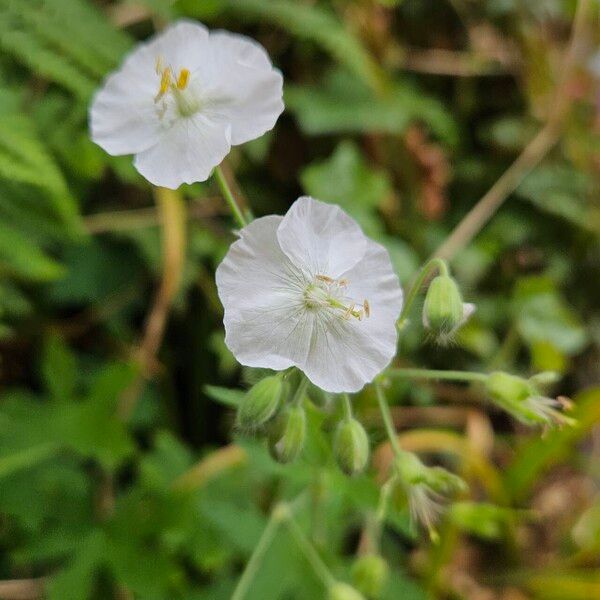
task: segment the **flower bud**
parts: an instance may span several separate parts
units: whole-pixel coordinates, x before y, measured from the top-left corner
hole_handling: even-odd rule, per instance
[[[368,598],[375,599],[380,597],[389,576],[389,569],[387,563],[380,555],[374,554],[367,554],[358,558],[355,562],[352,568],[352,579],[357,589]]]
[[[280,416],[276,424],[270,437],[269,446],[271,454],[276,461],[283,463],[288,463],[294,461],[303,449],[306,435],[306,416],[304,408],[300,406],[293,406],[285,410]]]
[[[363,595],[354,588],[346,583],[341,582],[337,582],[328,588],[328,600],[364,600]]]
[[[531,425],[540,424],[546,426],[573,424],[574,420],[563,414],[564,410],[570,406],[559,399],[546,398],[537,386],[541,384],[548,384],[549,374],[541,373],[537,380],[535,376],[529,380],[502,372],[493,372],[488,376],[486,384],[488,394],[494,403],[511,414],[517,419],[526,424]]]
[[[364,428],[360,422],[353,418],[341,420],[335,431],[333,445],[334,454],[338,465],[342,471],[348,475],[353,475],[359,473],[366,467],[369,457],[369,442],[367,434]]]
[[[430,284],[426,296],[422,314],[424,326],[443,339],[451,335],[464,323],[475,310],[474,304],[464,304],[458,286],[454,279],[448,275],[438,275]]]
[[[243,429],[255,429],[261,426],[269,420],[276,412],[280,402],[283,386],[281,375],[272,375],[264,378],[257,383],[249,390],[238,408],[237,417],[237,425]]]

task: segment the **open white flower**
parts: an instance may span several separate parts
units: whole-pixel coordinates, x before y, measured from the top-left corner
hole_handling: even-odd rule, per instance
[[[214,167],[222,161],[232,146],[257,138],[272,128],[283,110],[281,73],[273,68],[265,49],[256,42],[244,36],[221,31],[209,32],[202,24],[181,20],[134,49],[118,70],[110,75],[94,98],[90,111],[90,127],[92,140],[112,155],[135,154],[134,165],[141,174],[153,184],[174,189],[182,184],[206,180]]]
[[[309,197],[302,197],[296,201],[285,216],[269,216],[257,219],[240,231],[240,239],[234,243],[216,273],[218,292],[225,309],[226,343],[241,364],[280,370],[293,366],[299,367],[314,384],[328,392],[356,392],[386,367],[396,352],[397,337],[396,324],[402,305],[402,292],[386,250],[365,236],[357,223],[338,207],[320,202]]]

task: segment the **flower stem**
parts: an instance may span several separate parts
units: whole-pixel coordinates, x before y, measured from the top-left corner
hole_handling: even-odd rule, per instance
[[[303,399],[307,388],[310,381],[302,374],[302,378],[297,388],[291,403],[294,406],[299,406]]]
[[[387,400],[381,384],[380,382],[376,381],[375,386],[377,398],[380,410],[387,434],[395,455],[399,455],[402,451],[400,447]]]
[[[344,393],[342,396],[342,402],[344,414],[344,419],[347,421],[351,420],[353,416],[351,400],[348,394]]]
[[[272,512],[266,527],[263,532],[243,572],[231,597],[231,600],[241,600],[246,597],[252,583],[261,566],[264,557],[274,538],[282,519],[282,512],[277,505]]]
[[[445,261],[439,258],[434,258],[430,260],[423,266],[410,290],[397,323],[398,329],[401,330],[406,324],[412,306],[424,284],[436,269],[442,275],[448,275],[448,267]]]
[[[327,588],[331,587],[336,581],[329,569],[290,513],[288,512],[286,520],[286,524],[291,534],[302,551],[316,574]]]
[[[417,379],[426,379],[454,381],[463,381],[467,382],[474,381],[484,382],[488,380],[488,375],[481,373],[464,371],[440,370],[434,370],[411,368],[393,368],[386,371],[386,375],[390,377]]]
[[[236,200],[234,195],[230,188],[225,176],[222,170],[221,166],[217,166],[214,171],[214,176],[223,195],[230,208],[233,215],[238,225],[242,228],[249,224]]]

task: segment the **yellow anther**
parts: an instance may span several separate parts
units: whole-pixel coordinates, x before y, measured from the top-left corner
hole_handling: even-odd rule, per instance
[[[189,80],[190,75],[190,71],[188,69],[184,68],[180,70],[179,75],[177,81],[177,87],[179,90],[183,90],[187,87]]]
[[[347,286],[349,282],[348,279],[343,278],[338,281],[338,285],[342,287],[346,287]]]
[[[363,302],[363,306],[364,312],[367,318],[371,317],[370,316],[370,305],[368,301],[368,300],[365,299]]]
[[[155,101],[160,100],[168,91],[171,84],[172,78],[172,74],[171,69],[167,66],[162,72],[159,91],[156,97],[155,96]]]

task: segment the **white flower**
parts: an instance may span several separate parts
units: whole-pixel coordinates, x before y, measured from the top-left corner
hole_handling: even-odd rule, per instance
[[[90,112],[91,139],[112,155],[135,154],[134,165],[141,174],[153,184],[174,189],[182,184],[206,180],[214,167],[222,161],[232,146],[257,138],[272,128],[283,110],[281,73],[273,68],[265,49],[247,37],[222,31],[209,32],[202,24],[180,20],[146,43],[139,44],[126,59],[120,69],[110,75],[94,98]]]
[[[386,367],[396,352],[397,334],[395,325],[402,306],[402,292],[386,250],[365,236],[357,223],[338,207],[320,202],[309,197],[302,197],[295,202],[285,216],[267,216],[254,221],[240,231],[240,239],[234,243],[216,273],[218,290],[225,309],[226,343],[241,364],[280,370],[293,366],[299,367],[314,384],[328,392],[356,392]]]

